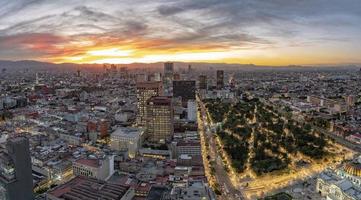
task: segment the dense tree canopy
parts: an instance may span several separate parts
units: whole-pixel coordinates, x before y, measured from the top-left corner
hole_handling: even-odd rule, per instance
[[[217,135],[220,139],[223,145],[223,149],[231,159],[231,166],[238,172],[243,172],[246,168],[248,162],[255,173],[260,175],[277,170],[285,169],[290,165],[291,161],[288,155],[300,153],[312,159],[321,159],[327,154],[325,147],[327,143],[322,134],[315,133],[310,124],[301,124],[291,119],[285,119],[273,106],[263,104],[257,99],[246,99],[235,104],[225,103],[218,99],[216,100],[207,100],[206,105],[211,118],[215,122],[222,122],[222,129],[217,129]],[[252,122],[255,118],[257,123]]]

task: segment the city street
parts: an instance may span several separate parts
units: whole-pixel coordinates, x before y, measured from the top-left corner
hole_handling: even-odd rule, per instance
[[[218,150],[217,152],[215,140],[211,131],[212,130],[211,125],[212,124],[207,123],[206,110],[204,105],[201,101],[197,100],[200,106],[201,120],[199,123],[202,127],[200,131],[208,141],[209,145],[209,152],[205,152],[209,155],[211,161],[212,160],[216,162],[214,162],[215,174],[215,178],[220,188],[222,194],[219,199],[229,200],[230,199],[245,199],[243,195],[241,190],[237,189],[237,186],[234,186],[231,179],[230,180],[230,175],[226,172],[225,167],[224,167],[220,156]],[[201,149],[205,149],[207,148],[203,148]]]

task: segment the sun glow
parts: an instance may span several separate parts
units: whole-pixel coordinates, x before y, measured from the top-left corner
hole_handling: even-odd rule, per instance
[[[97,64],[106,63],[123,64],[127,64],[137,62],[148,63],[157,62],[161,62],[165,60],[180,61],[184,61],[188,62],[195,61],[209,61],[222,60],[230,56],[229,53],[225,52],[183,52],[185,53],[180,53],[156,54],[142,55],[135,57],[112,57],[100,59],[95,60],[94,63],[99,63]]]
[[[96,56],[113,57],[122,57],[129,56],[131,55],[133,51],[131,50],[122,50],[119,48],[112,48],[110,49],[91,50],[86,53],[92,56]]]
[[[296,48],[291,49],[285,48],[274,48],[270,49],[266,48],[233,48],[221,47],[213,45],[185,45],[181,44],[169,47],[162,47],[166,43],[162,41],[122,41],[114,40],[99,41],[94,38],[85,38],[83,44],[80,39],[76,40],[78,43],[73,43],[65,44],[60,49],[56,45],[55,49],[49,49],[53,52],[59,53],[59,55],[53,54],[53,57],[46,56],[40,60],[57,63],[65,63],[70,62],[80,64],[101,64],[106,63],[119,64],[142,63],[151,63],[162,62],[170,60],[177,62],[194,62],[240,64],[272,65],[276,66],[287,65],[290,63],[307,65],[311,63],[316,64],[321,60],[328,60],[328,64],[340,62],[341,58],[329,56],[334,54],[330,53],[320,50],[312,53],[305,52],[303,48]],[[91,39],[95,39],[91,43]]]

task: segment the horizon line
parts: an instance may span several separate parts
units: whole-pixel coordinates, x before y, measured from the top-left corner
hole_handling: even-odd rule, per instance
[[[174,61],[163,61],[146,63],[144,62],[120,63],[84,63],[62,62],[49,62],[45,61],[28,59],[18,60],[12,60],[0,59],[0,61],[7,62],[31,62],[46,63],[56,65],[72,64],[73,65],[125,65],[146,64],[146,65],[153,64],[157,64],[169,62],[175,63],[194,64],[204,64],[225,65],[248,65],[256,67],[308,67],[306,68],[313,67],[348,67],[346,66],[353,67],[360,67],[361,63],[329,63],[307,64],[299,64],[277,65],[262,65],[250,63],[244,63],[222,62],[210,62],[202,61],[196,62]]]

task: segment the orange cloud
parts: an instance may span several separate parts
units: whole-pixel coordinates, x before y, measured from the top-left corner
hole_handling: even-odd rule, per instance
[[[38,60],[57,63],[63,63],[67,62],[76,63],[109,63],[126,64],[136,62],[142,62],[146,63],[167,61],[202,62],[248,63],[267,65],[286,65],[291,63],[298,64],[303,64],[318,63],[320,59],[329,61],[329,63],[337,63],[341,61],[347,62],[347,60],[342,60],[342,55],[339,57],[332,56],[336,52],[325,52],[321,47],[317,53],[310,53],[299,47],[294,47],[292,52],[289,47],[285,48],[268,48],[267,45],[260,45],[253,43],[245,43],[239,47],[215,41],[199,42],[181,42],[176,39],[171,39],[136,37],[132,38],[122,37],[115,37],[111,35],[87,35],[63,36],[48,34],[32,33],[34,34],[24,34],[0,38],[0,48],[14,48],[18,51],[24,51],[30,53],[30,57],[36,57]]]

